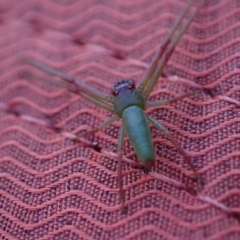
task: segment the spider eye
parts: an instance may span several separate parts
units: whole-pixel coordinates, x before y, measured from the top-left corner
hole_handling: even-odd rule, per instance
[[[131,89],[134,88],[135,88],[135,81],[133,80],[129,80],[129,85]]]
[[[118,91],[115,86],[110,89],[112,90],[110,90],[112,95],[115,96],[118,94]]]

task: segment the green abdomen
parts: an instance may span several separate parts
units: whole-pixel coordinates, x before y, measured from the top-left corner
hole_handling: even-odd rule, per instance
[[[128,136],[137,156],[142,163],[144,165],[149,167],[154,164],[155,156],[155,152],[152,140],[152,138],[149,126],[145,115],[142,109],[136,106],[130,106],[123,111],[122,116],[124,126]]]

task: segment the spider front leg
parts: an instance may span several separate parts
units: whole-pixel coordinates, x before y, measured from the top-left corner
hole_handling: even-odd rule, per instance
[[[26,72],[25,73],[38,79],[46,81],[58,86],[63,87],[77,94],[82,96],[88,100],[110,111],[113,111],[112,104],[112,99],[109,95],[99,91],[89,86],[80,80],[70,76],[67,74],[59,70],[50,67],[42,63],[35,60],[24,58],[23,61],[29,65],[34,67],[47,73],[61,78],[63,82],[59,82],[55,80],[47,78],[42,77],[37,75]]]
[[[203,186],[203,179],[201,175],[198,172],[191,161],[190,157],[186,154],[186,152],[182,149],[173,136],[166,127],[165,127],[159,122],[153,118],[149,116],[147,116],[148,121],[153,124],[156,128],[162,131],[170,141],[171,141],[178,151],[184,158],[184,159],[186,162],[190,167],[194,173],[196,177]]]
[[[158,65],[158,63],[161,59],[163,55],[166,51],[169,45],[172,41],[173,35],[175,34],[183,19],[187,13],[189,9],[193,4],[195,1],[196,0],[191,0],[188,5],[184,10],[177,20],[165,39],[158,50],[154,56],[150,65],[143,77],[139,85],[139,89],[142,91],[144,90],[148,83],[151,79]]]
[[[145,98],[147,99],[147,98],[150,94],[155,86],[166,65],[174,50],[180,40],[182,36],[186,31],[193,20],[203,5],[205,1],[204,0],[199,4],[194,12],[190,17],[189,19],[183,26],[176,35],[174,39],[174,35],[181,24],[183,19],[187,14],[188,11],[193,4],[198,1],[191,0],[171,30],[167,37],[154,57],[146,73],[142,79],[138,87],[144,94]]]

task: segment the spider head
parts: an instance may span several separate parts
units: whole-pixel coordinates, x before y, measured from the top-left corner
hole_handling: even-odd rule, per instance
[[[135,84],[134,80],[130,80],[132,79],[128,80],[123,80],[115,84],[111,89],[111,93],[114,97],[118,95],[119,93],[123,91],[123,92],[135,89]]]

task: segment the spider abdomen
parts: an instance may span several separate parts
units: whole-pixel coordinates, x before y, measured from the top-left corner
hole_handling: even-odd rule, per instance
[[[124,110],[122,114],[122,118],[125,130],[133,147],[136,154],[138,158],[144,166],[149,167],[150,167],[154,164],[155,158],[155,152],[154,148],[151,134],[147,119],[144,112],[143,111],[140,107],[136,106],[130,106]]]

